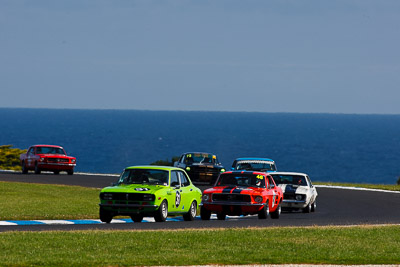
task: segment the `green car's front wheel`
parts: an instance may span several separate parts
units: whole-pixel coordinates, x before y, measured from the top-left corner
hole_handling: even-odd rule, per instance
[[[132,220],[133,221],[137,223],[142,222],[144,216],[141,214],[135,214],[130,216]]]
[[[168,205],[166,200],[163,200],[159,208],[155,213],[154,217],[156,222],[165,222],[166,219],[168,215]]]
[[[190,208],[188,212],[189,213],[184,214],[183,217],[185,221],[193,221],[196,216],[197,212],[197,205],[196,201],[193,201],[191,204]]]
[[[106,223],[110,223],[113,217],[112,213],[107,211],[102,208],[101,207],[99,212],[100,220],[101,221]]]

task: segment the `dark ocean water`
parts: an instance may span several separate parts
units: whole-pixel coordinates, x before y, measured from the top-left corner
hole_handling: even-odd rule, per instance
[[[322,114],[271,113],[214,112],[143,111],[127,110],[68,110],[46,109],[0,109],[0,145],[12,144],[14,147],[24,149],[33,144],[55,144],[63,146],[69,154],[77,157],[77,172],[120,173],[125,166],[148,164],[161,159],[169,159],[188,151],[210,152],[217,154],[225,167],[229,167],[236,157],[267,157],[275,159],[279,171],[296,171],[308,173],[313,181],[340,181],[394,184],[400,175],[400,115],[356,115]]]

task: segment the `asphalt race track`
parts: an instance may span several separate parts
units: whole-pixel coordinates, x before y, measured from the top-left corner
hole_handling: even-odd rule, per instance
[[[333,188],[317,187],[318,192],[317,205],[317,209],[315,213],[306,214],[299,212],[282,212],[280,219],[274,220],[269,218],[266,220],[259,220],[257,216],[237,217],[230,217],[224,221],[213,219],[209,221],[204,221],[197,219],[191,222],[179,221],[170,221],[162,223],[151,222],[145,223],[113,223],[109,224],[101,223],[93,224],[41,225],[10,225],[0,226],[0,232],[9,231],[33,231],[56,230],[102,230],[111,229],[115,230],[154,229],[179,229],[200,228],[204,229],[219,228],[237,228],[260,227],[287,226],[305,226],[348,225],[381,224],[400,224],[400,193],[381,192],[377,191],[355,190]],[[60,175],[46,174],[36,175],[32,173],[24,175],[19,173],[7,172],[0,172],[0,181],[20,182],[54,184],[74,185],[88,187],[101,188],[109,185],[117,180],[118,176],[100,175],[87,175],[78,173],[71,176],[61,173]]]

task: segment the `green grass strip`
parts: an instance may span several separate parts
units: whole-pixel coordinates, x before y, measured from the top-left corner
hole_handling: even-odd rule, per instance
[[[214,230],[156,231],[89,231],[67,232],[10,232],[0,233],[0,259],[2,265],[8,265],[29,266],[33,265],[54,266],[69,266],[73,265],[94,266],[173,265],[237,264],[380,264],[400,264],[400,226],[374,227],[314,227],[292,228],[238,229]]]
[[[99,210],[98,206],[99,200],[99,189],[81,187],[77,186],[50,185],[42,184],[7,182],[0,182],[0,201],[1,205],[0,220],[27,220],[50,219],[89,219],[98,218],[98,214]]]

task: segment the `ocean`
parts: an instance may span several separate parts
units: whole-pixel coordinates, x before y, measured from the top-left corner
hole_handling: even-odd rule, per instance
[[[240,157],[265,157],[274,159],[279,171],[292,171],[308,173],[313,181],[323,181],[382,184],[395,184],[400,174],[400,115],[312,114],[286,113],[168,111],[108,110],[31,109],[9,108],[0,108],[0,145],[12,144],[14,148],[25,149],[34,144],[53,144],[63,146],[69,155],[77,157],[76,172],[107,173],[120,173],[125,166],[149,164],[158,160],[168,160],[187,151],[216,153],[226,169],[230,169],[233,159]]]

